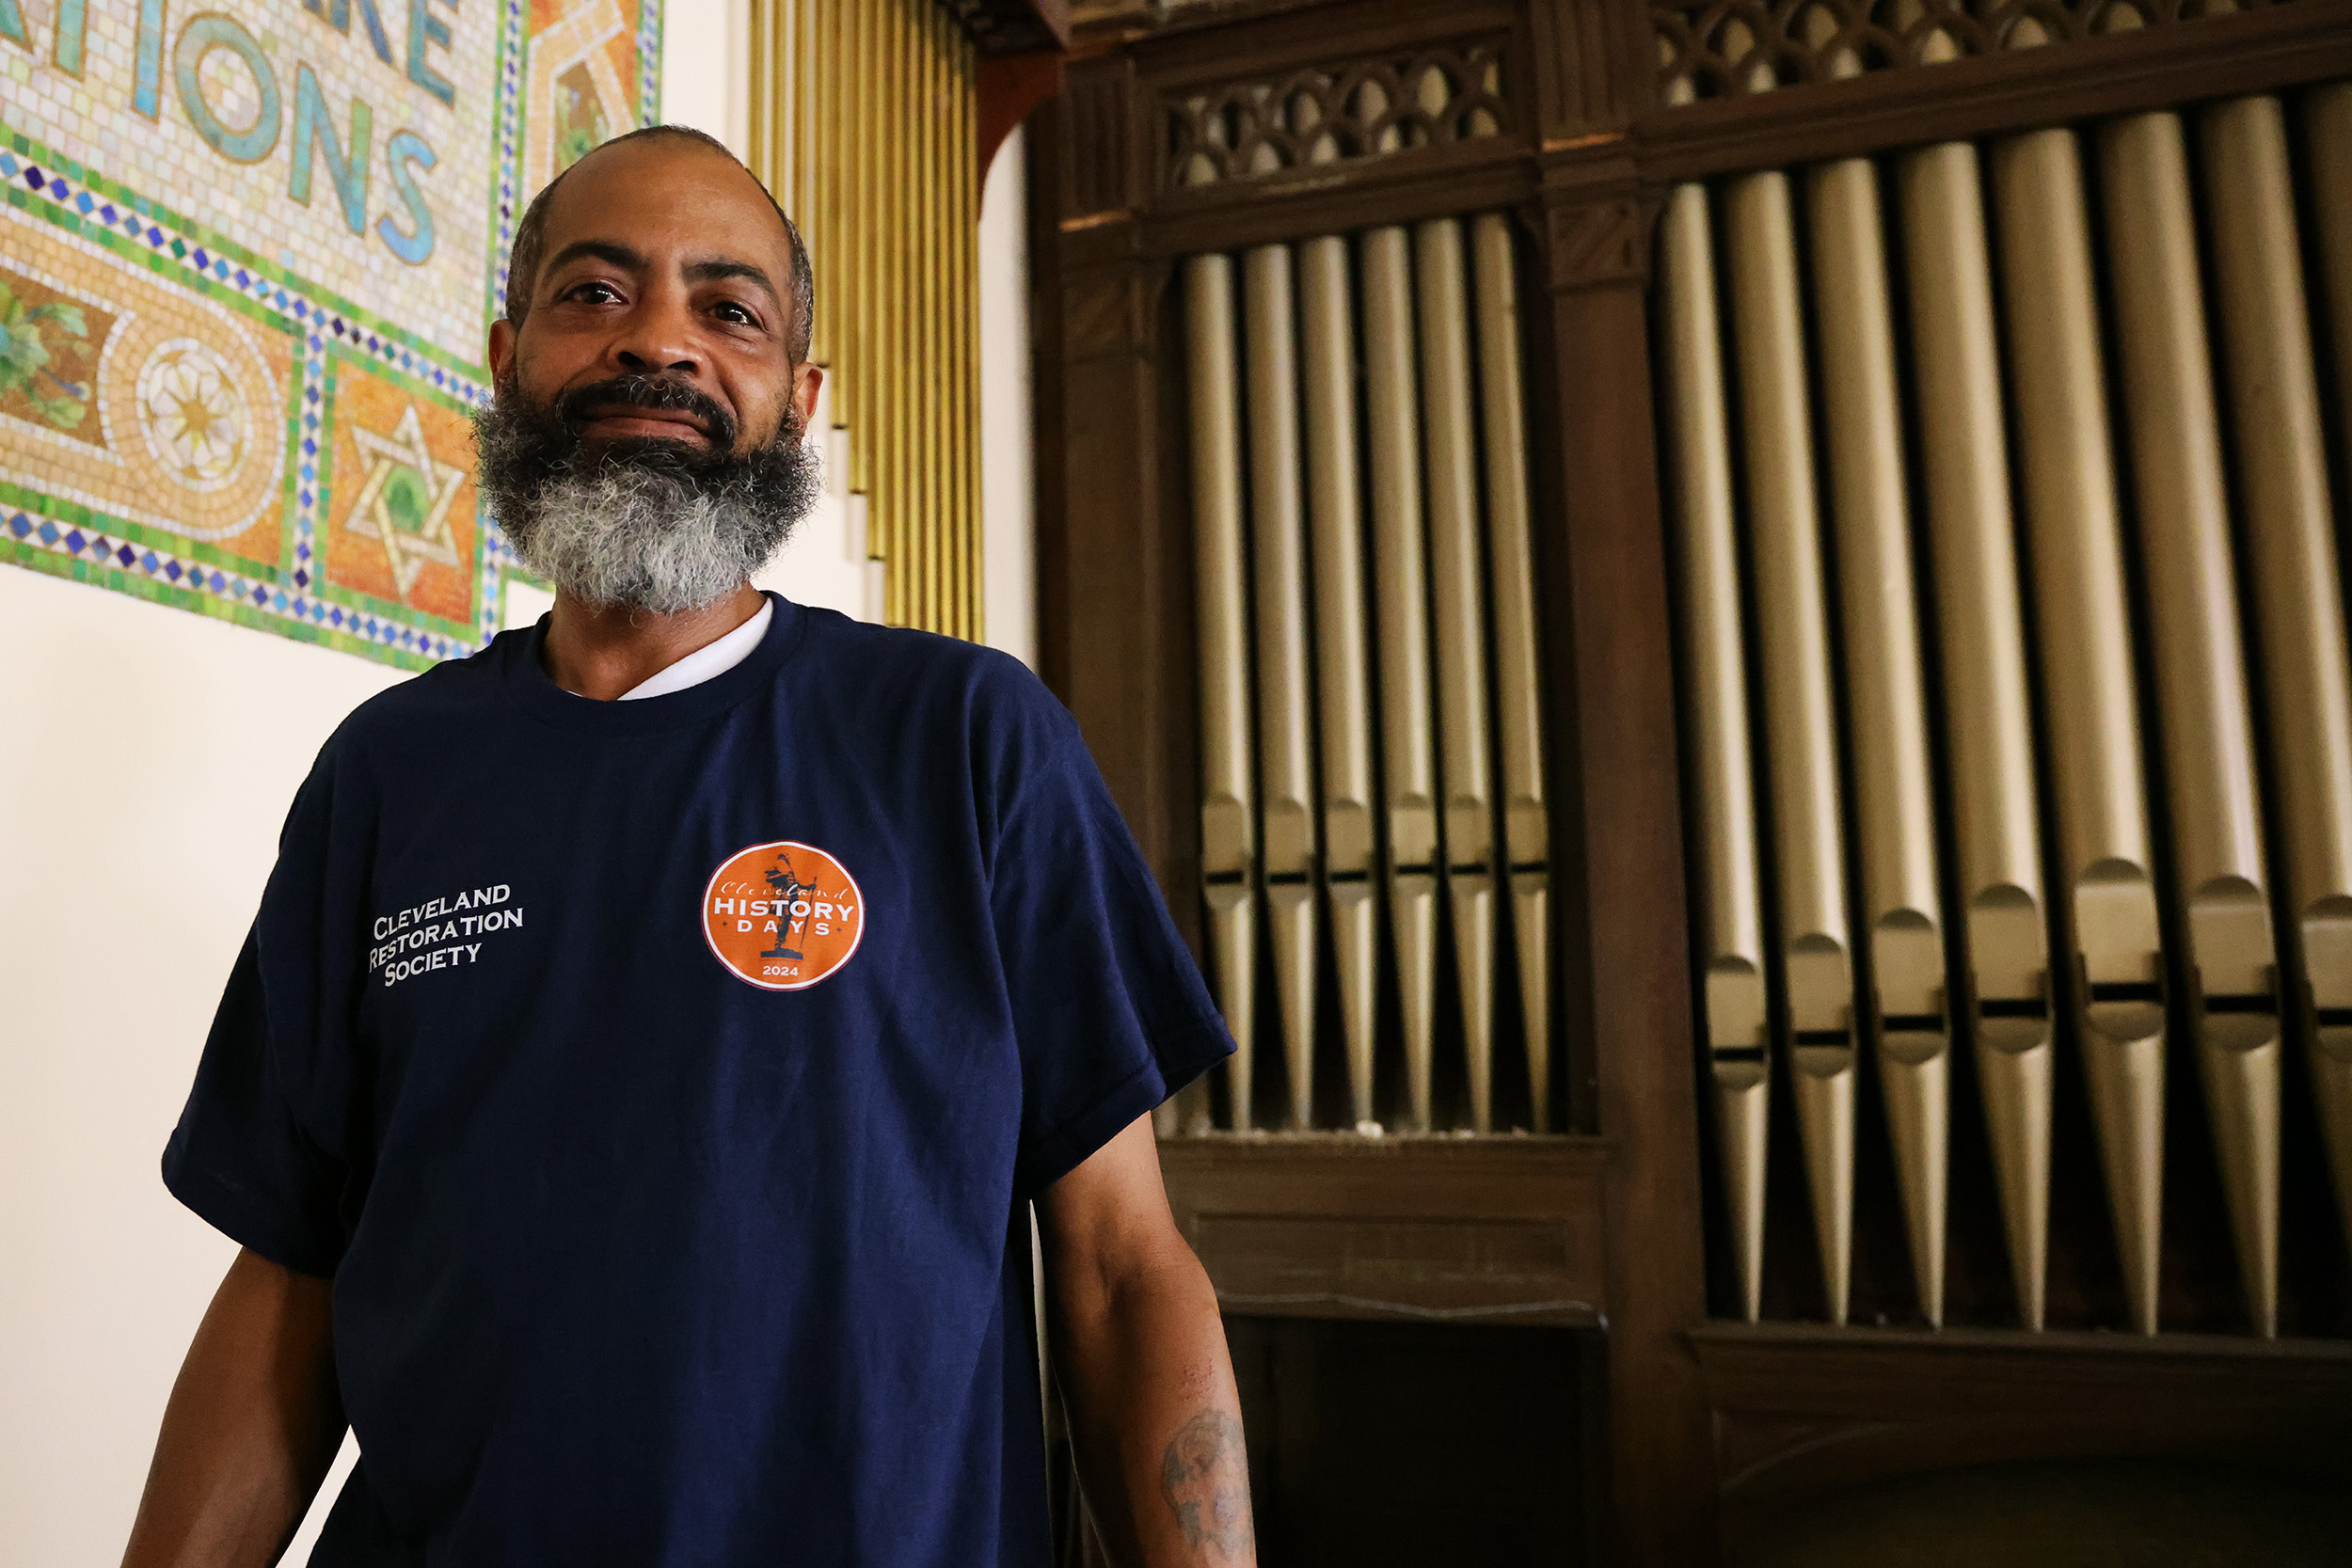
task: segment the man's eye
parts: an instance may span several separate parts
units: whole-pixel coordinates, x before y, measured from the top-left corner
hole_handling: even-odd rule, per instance
[[[732,302],[723,302],[714,308],[721,317],[732,324],[756,327],[757,320],[752,311],[742,305]]]
[[[568,298],[587,303],[605,303],[617,300],[620,296],[609,284],[598,282],[588,282],[578,286],[569,293]]]

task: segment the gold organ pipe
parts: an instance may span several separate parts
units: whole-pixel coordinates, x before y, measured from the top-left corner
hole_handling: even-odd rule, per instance
[[[1359,484],[1351,266],[1347,240],[1328,235],[1300,245],[1309,475],[1320,705],[1324,888],[1331,921],[1354,1121],[1360,1127],[1375,1120],[1373,1090],[1378,937],[1375,873],[1374,779],[1362,550],[1362,499]]]
[[[2272,718],[2266,733],[2282,832],[2276,867],[2291,919],[2277,936],[2286,974],[2304,981],[2284,1009],[2310,1053],[2331,1164],[2341,1172],[2352,1159],[2352,695],[2335,531],[2283,111],[2276,97],[2229,101],[2207,109],[2201,127],[2217,264],[2266,697]]]
[[[2079,143],[2062,128],[2012,137],[1996,145],[1993,158],[2025,499],[2036,594],[2061,884],[2054,898],[2060,951],[2074,965],[2072,992],[2126,1290],[2138,1331],[2155,1333],[2163,1186],[2164,974],[2141,755],[2132,637]]]
[[[977,63],[974,45],[958,30],[951,33],[953,97],[959,110],[949,168],[961,220],[952,228],[961,285],[956,291],[960,372],[950,388],[957,411],[948,437],[961,455],[957,470],[961,483],[947,528],[961,527],[969,536],[969,545],[957,542],[953,531],[943,535],[942,553],[959,573],[957,602],[966,608],[971,638],[984,636],[984,587],[980,544],[983,499],[981,478],[982,452],[979,401],[978,222],[981,195],[977,165]]]
[[[2046,1260],[2052,1056],[2044,913],[2024,640],[1981,190],[1975,149],[1954,142],[1911,153],[1900,165],[1928,496],[1955,774],[1954,805],[1971,1022],[2021,1318],[2029,1329],[2042,1326]]]
[[[2312,90],[2306,103],[2305,121],[2312,167],[2313,218],[2323,276],[2321,291],[2334,347],[2335,389],[2345,451],[2352,451],[2352,83],[2337,83]],[[2340,975],[2345,961],[2346,931],[2343,915],[2331,913],[2326,935],[2310,930],[2311,916],[2306,913],[2305,963],[2312,972],[2311,990],[2305,1000],[2315,1024],[2311,1056],[2315,1096],[2328,1144],[2340,1219],[2352,1238],[2352,999],[2335,980],[2321,980],[2322,968]]]
[[[821,144],[806,174],[817,196],[811,206],[822,214],[828,247],[812,255],[848,256],[848,193],[854,182],[838,176],[853,172],[849,117],[852,102],[847,91],[817,91],[818,62],[812,56],[800,85],[820,106]],[[809,0],[810,8],[823,19],[825,66],[837,72],[853,61],[853,19],[850,7],[839,0]],[[836,367],[846,356],[851,294],[846,280],[835,280],[828,275],[823,283],[834,299],[834,309],[818,311],[816,324],[827,345],[820,362]],[[839,387],[834,392],[835,424],[847,427],[847,405]]]
[[[1391,936],[1398,970],[1407,1087],[1407,1125],[1427,1132],[1432,1123],[1431,1073],[1436,984],[1436,900],[1439,853],[1422,489],[1421,436],[1417,411],[1410,243],[1402,227],[1368,230],[1361,238],[1367,377],[1367,419],[1373,495],[1375,622],[1380,652],[1379,688]]]
[[[1746,1321],[1759,1318],[1769,1100],[1771,1083],[1753,768],[1745,695],[1741,597],[1708,191],[1693,182],[1675,188],[1665,208],[1661,261],[1664,306],[1661,352],[1673,411],[1668,436],[1684,629],[1698,860],[1693,913],[1703,950],[1704,1018],[1734,1257]]]
[[[2147,578],[2154,628],[2155,672],[2192,990],[2190,1010],[2249,1313],[2259,1334],[2275,1335],[2279,1160],[2280,1038],[2276,971],[2224,485],[2182,125],[2173,113],[2153,113],[2106,122],[2100,134],[2122,354]]]
[[[1508,871],[1534,1132],[1548,1129],[1550,1075],[1549,996],[1549,839],[1542,756],[1543,736],[1535,578],[1527,479],[1526,433],[1514,254],[1508,219],[1487,213],[1472,220],[1480,372],[1494,601],[1503,833],[1502,860]]]
[[[1311,1123],[1311,1073],[1316,970],[1315,872],[1318,851],[1310,717],[1303,498],[1293,254],[1286,245],[1254,247],[1244,255],[1251,548],[1256,597],[1256,655],[1264,891],[1289,1080],[1289,1126],[1301,1130]]]
[[[844,281],[850,309],[850,338],[845,349],[851,373],[846,378],[849,423],[854,435],[850,445],[850,489],[869,496],[869,521],[885,560],[897,552],[889,513],[870,501],[877,432],[868,415],[878,355],[870,288],[877,258],[876,209],[880,193],[876,155],[879,149],[881,95],[871,90],[878,78],[882,6],[847,0],[854,31],[851,100],[856,114],[850,150],[853,182],[846,192],[845,217],[849,220],[844,251],[852,272]],[[902,584],[893,580],[889,593],[899,593]]]
[[[1932,792],[1929,772],[1926,711],[1894,344],[1877,173],[1870,161],[1853,158],[1809,171],[1815,302],[1823,354],[1821,377],[1846,644],[1845,677],[1851,718],[1861,861],[1862,928],[1876,989],[1866,1014],[1874,1032],[1916,1291],[1929,1323],[1942,1323],[1948,1132],[1948,1037]]]
[[[1491,1131],[1491,1076],[1496,875],[1480,519],[1462,230],[1459,219],[1444,218],[1419,224],[1415,243],[1435,633],[1442,811],[1441,867],[1454,930],[1473,1131]]]
[[[930,472],[917,475],[908,461],[907,434],[930,396],[925,378],[906,376],[903,369],[909,350],[929,353],[930,290],[911,291],[907,233],[918,225],[936,235],[938,193],[917,157],[921,143],[909,133],[915,119],[914,98],[923,90],[924,19],[904,4],[880,7],[879,73],[867,85],[876,121],[875,181],[866,197],[874,221],[874,263],[880,274],[872,328],[876,343],[876,449],[873,454],[871,505],[883,515],[890,554],[901,565],[885,578],[887,619],[904,626],[920,613],[935,564],[922,548],[921,518]]]
[[[1247,574],[1232,262],[1223,254],[1190,257],[1184,267],[1193,471],[1200,721],[1202,870],[1209,954],[1219,1000],[1237,1048],[1227,1068],[1233,1128],[1246,1131],[1251,1124],[1255,998],[1257,806],[1251,747]]]
[[[749,17],[747,74],[753,123],[760,128],[754,133],[750,151],[753,166],[788,174],[795,166],[789,151],[791,101],[787,85],[792,63],[789,36],[798,12],[773,7],[754,7]],[[778,201],[794,203],[798,194],[786,182],[773,187]]]
[[[1734,256],[1734,335],[1744,410],[1749,496],[1763,673],[1790,1063],[1831,1317],[1845,1322],[1849,1298],[1854,1101],[1853,1009],[1836,736],[1831,695],[1825,601],[1789,188],[1786,175],[1772,171],[1740,177],[1726,187],[1726,213]]]
[[[954,108],[924,118],[916,133],[917,171],[931,232],[938,235],[944,274],[918,294],[910,321],[919,324],[914,359],[910,361],[908,405],[920,410],[922,428],[947,435],[956,431],[952,383],[961,372],[961,348],[951,325],[966,281],[961,275],[961,248],[951,237],[964,216],[946,180],[953,133]],[[953,562],[935,547],[946,503],[957,488],[965,453],[958,440],[926,452],[903,451],[900,459],[922,476],[910,490],[911,528],[924,544],[915,553],[924,569],[922,586],[927,595],[943,603],[952,592]],[[906,99],[910,106],[925,102],[954,104],[947,92],[946,36],[956,25],[945,8],[935,6],[922,12],[922,54]],[[912,363],[943,363],[950,373],[944,377],[913,373]]]

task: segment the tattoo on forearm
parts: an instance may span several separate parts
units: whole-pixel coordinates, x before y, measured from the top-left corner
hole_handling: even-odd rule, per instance
[[[1214,1546],[1225,1560],[1233,1560],[1253,1550],[1254,1543],[1243,1432],[1238,1419],[1222,1410],[1201,1410],[1184,1424],[1166,1449],[1162,1469],[1162,1488],[1189,1547]]]

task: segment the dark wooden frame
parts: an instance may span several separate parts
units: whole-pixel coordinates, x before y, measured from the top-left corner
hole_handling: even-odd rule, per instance
[[[1163,1147],[1173,1202],[1219,1286],[1259,1299],[1271,1219],[1322,1224],[1284,1273],[1301,1310],[1413,1317],[1474,1305],[1479,1293],[1433,1257],[1388,1270],[1370,1294],[1347,1283],[1347,1239],[1405,1216],[1478,1227],[1534,1214],[1595,1243],[1581,1282],[1606,1325],[1607,1455],[1590,1454],[1614,1526],[1598,1548],[1612,1560],[1676,1566],[1712,1560],[1718,1496],[1735,1515],[1775,1452],[1821,1419],[1918,1433],[1922,1409],[2028,1406],[2058,1376],[2081,1396],[2076,1452],[2124,1442],[2156,1402],[2204,1414],[2209,1447],[2245,1430],[2250,1407],[2273,1434],[2339,1435],[2346,1362],[2341,1347],[2218,1340],[2123,1351],[2074,1338],[1725,1327],[1707,1321],[1699,1116],[1683,862],[1666,552],[1654,432],[1647,292],[1651,230],[1664,191],[1681,182],[2352,75],[2352,0],[2310,0],[2133,34],[1677,107],[1655,103],[1653,46],[1644,8],[1619,0],[1261,0],[1077,34],[1063,96],[1036,126],[1031,245],[1037,327],[1041,649],[1045,676],[1074,711],[1183,927],[1197,936],[1200,905],[1187,478],[1169,284],[1181,256],[1501,206],[1518,214],[1549,287],[1534,309],[1551,354],[1533,364],[1547,642],[1561,1037],[1589,1136],[1475,1145],[1419,1140],[1372,1153],[1327,1139],[1191,1141]],[[1161,90],[1488,31],[1508,31],[1516,135],[1194,190],[1166,189],[1155,154]],[[1783,1485],[1836,1484],[1930,1462],[1933,1446],[1908,1439],[1848,1444],[1834,1466],[1780,1470]]]

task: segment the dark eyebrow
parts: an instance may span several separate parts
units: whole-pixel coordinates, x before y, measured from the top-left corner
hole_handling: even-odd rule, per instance
[[[612,240],[590,239],[576,242],[566,246],[544,264],[543,272],[553,272],[573,261],[582,259],[595,259],[629,271],[642,271],[646,263],[644,256],[627,245]]]
[[[753,284],[769,296],[771,302],[781,305],[781,296],[764,270],[749,262],[726,259],[713,259],[687,264],[682,271],[686,279],[694,282],[743,279]]]

